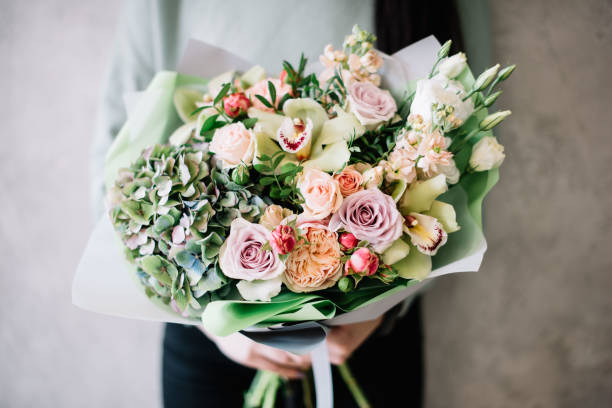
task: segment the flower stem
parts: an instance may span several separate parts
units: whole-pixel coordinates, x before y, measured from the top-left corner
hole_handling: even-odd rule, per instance
[[[254,378],[250,387],[245,396],[244,407],[247,408],[259,407],[262,405],[262,401],[266,396],[270,385],[273,380],[278,377],[276,374],[268,371],[258,370]]]
[[[359,408],[372,408],[361,388],[357,382],[346,362],[343,364],[338,366],[338,369],[342,377],[350,391],[353,397]]]
[[[270,380],[263,399],[262,408],[274,408],[276,400],[277,392],[280,385],[280,378],[278,375],[274,375]]]
[[[302,378],[303,399],[304,407],[307,408],[314,408],[314,405],[312,397],[312,371],[307,371],[309,372],[305,372]]]

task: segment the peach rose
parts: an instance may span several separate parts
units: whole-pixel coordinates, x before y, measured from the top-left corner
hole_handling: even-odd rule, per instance
[[[341,206],[343,198],[338,181],[325,172],[312,168],[306,168],[302,173],[298,182],[298,187],[305,201],[302,205],[304,210],[304,215],[316,219],[323,219],[333,213]]]
[[[289,255],[286,261],[286,268],[283,281],[292,292],[308,292],[325,289],[333,286],[342,275],[341,253],[337,233],[330,231],[323,223],[315,221],[301,223],[298,220],[298,227],[309,242],[308,246],[301,242]]]
[[[351,165],[344,168],[340,173],[335,175],[334,179],[338,181],[340,188],[341,194],[346,197],[359,191],[363,189],[362,185],[363,183],[363,178],[360,172],[356,170],[354,166]]]
[[[268,82],[272,82],[276,91],[276,100],[273,102],[276,107],[284,95],[291,92],[291,86],[285,83],[280,81],[280,79],[268,78],[258,82],[245,91],[247,95],[251,100],[253,107],[260,110],[270,112],[274,112],[274,110],[264,105],[255,95],[259,95],[269,101],[270,101],[270,95],[268,86]]]
[[[278,225],[280,225],[282,220],[288,217],[294,213],[290,210],[275,204],[272,204],[267,207],[262,215],[259,220],[259,224],[263,225],[265,227],[270,230],[274,230]]]
[[[222,160],[223,168],[233,168],[242,163],[251,164],[254,156],[256,139],[251,131],[247,129],[242,123],[233,123],[217,129],[209,146],[209,150],[214,153],[217,158]]]

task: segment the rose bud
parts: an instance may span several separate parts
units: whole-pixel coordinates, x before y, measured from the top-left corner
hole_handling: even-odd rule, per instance
[[[379,263],[378,257],[367,248],[363,247],[354,252],[350,258],[345,265],[345,275],[351,273],[351,271],[361,274],[364,274],[369,276],[374,274],[377,271]]]
[[[231,94],[223,98],[225,112],[232,118],[235,118],[246,112],[250,106],[250,101],[244,93],[240,92]]]
[[[272,237],[270,240],[270,245],[275,252],[281,255],[285,255],[293,250],[296,244],[296,235],[294,230],[291,226],[287,225],[278,225],[272,232]]]
[[[356,247],[359,241],[357,239],[352,233],[345,232],[345,233],[340,234],[339,241],[342,246],[343,250],[348,250],[352,249]]]

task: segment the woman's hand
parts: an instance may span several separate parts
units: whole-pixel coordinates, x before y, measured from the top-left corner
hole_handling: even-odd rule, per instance
[[[339,326],[334,326],[329,333],[327,337],[327,344],[331,363],[337,365],[343,364],[350,356],[370,335],[382,322],[383,317],[381,315],[379,318],[369,321]]]
[[[266,370],[274,372],[282,376],[293,379],[301,377],[303,372],[310,367],[310,356],[300,356],[255,342],[240,333],[235,333],[225,337],[214,336],[200,328],[217,346],[228,358],[242,365],[256,369]]]

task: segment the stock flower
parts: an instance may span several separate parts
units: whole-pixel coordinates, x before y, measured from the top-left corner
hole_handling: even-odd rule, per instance
[[[274,112],[274,109],[268,107],[261,102],[255,95],[259,95],[270,102],[270,97],[269,88],[268,82],[270,82],[274,85],[276,92],[276,98],[274,102],[274,106],[277,106],[281,99],[284,95],[291,92],[291,86],[275,78],[267,78],[258,82],[248,89],[246,90],[246,94],[251,100],[253,107],[266,112]]]
[[[356,170],[354,166],[350,165],[345,167],[339,174],[334,175],[334,179],[337,180],[343,197],[346,197],[359,191],[363,189],[362,185],[363,183],[363,178],[360,172]]]
[[[392,197],[383,193],[377,189],[367,189],[354,194],[346,198],[340,208],[332,217],[328,227],[333,231],[343,228],[354,235],[358,240],[366,240],[377,253],[382,253],[397,239],[401,236],[403,220]]]
[[[285,255],[293,250],[296,244],[296,235],[295,231],[291,226],[287,225],[278,225],[271,233],[272,236],[270,241],[270,245],[275,252],[281,255]]]
[[[270,250],[262,250],[263,245],[271,240],[272,236],[271,232],[261,225],[251,223],[241,218],[236,218],[231,223],[229,236],[220,248],[219,257],[219,265],[224,274],[231,278],[250,281],[259,280],[268,280],[276,278],[282,274],[285,268],[283,263],[275,252]]]
[[[345,232],[340,234],[339,241],[340,245],[342,246],[343,250],[349,250],[355,248],[359,242],[359,240],[351,233]]]
[[[383,60],[381,55],[374,49],[371,49],[365,53],[360,59],[361,64],[363,65],[368,72],[373,73],[377,72],[381,68],[383,64]]]
[[[503,162],[505,158],[504,147],[498,143],[494,136],[485,136],[474,145],[471,156],[469,160],[469,164],[471,168],[477,171],[487,171],[499,167]]]
[[[443,135],[437,130],[425,134],[418,147],[418,153],[420,158],[417,164],[417,167],[422,170],[425,175],[429,177],[439,174],[440,170],[439,166],[446,166],[450,165],[450,161],[453,157],[452,153],[445,150],[446,146],[446,141]]]
[[[384,161],[381,161],[376,167],[372,167],[364,171],[362,175],[364,184],[367,189],[378,188],[382,184],[384,172],[384,164],[380,164]]]
[[[330,175],[322,171],[312,168],[305,168],[298,181],[297,185],[304,199],[303,207],[305,216],[311,217],[317,219],[324,219],[340,207],[343,199],[338,181],[333,179]]]
[[[388,161],[391,171],[386,176],[387,179],[400,179],[409,184],[416,180],[417,177],[415,165],[418,157],[418,153],[417,149],[410,145],[406,145],[404,146],[396,146],[393,151],[389,154]]]
[[[348,108],[358,119],[362,125],[372,129],[380,124],[389,120],[393,117],[397,109],[395,101],[389,91],[381,89],[369,82],[359,82],[355,81],[347,86],[348,98]]]
[[[250,101],[243,92],[237,92],[223,98],[224,105],[224,109],[228,116],[232,118],[236,118],[242,114],[245,114],[250,106]]]
[[[444,230],[441,223],[435,218],[427,215],[411,212],[405,218],[406,222],[403,228],[404,232],[409,235],[412,243],[418,250],[424,254],[432,256],[436,254],[438,249],[446,243],[447,239],[447,234]]]
[[[259,220],[259,223],[269,230],[273,230],[279,225],[280,225],[282,220],[293,214],[291,210],[287,209],[275,204],[272,204],[267,207],[262,215]]]
[[[297,226],[302,232],[308,242],[299,244],[289,255],[286,261],[286,268],[284,276],[285,283],[292,292],[309,292],[328,288],[334,285],[342,275],[341,260],[341,253],[337,233],[333,232],[323,223],[319,221],[303,221],[298,218]]]
[[[359,274],[363,274],[369,276],[373,275],[377,271],[379,264],[378,256],[371,252],[368,248],[362,247],[354,252],[346,263],[345,262],[344,274],[348,275],[354,272]]]
[[[233,168],[242,163],[249,165],[252,162],[255,150],[256,140],[252,132],[245,127],[243,123],[239,122],[220,127],[216,130],[208,150],[214,153],[217,158],[222,160],[223,168]]]
[[[430,79],[425,79],[417,81],[417,89],[410,109],[411,115],[420,115],[425,122],[431,123],[434,119],[432,109],[434,105],[447,110],[452,111],[453,117],[451,121],[455,126],[466,121],[474,110],[474,106],[470,98],[464,101],[462,99],[466,94],[465,89],[458,81],[450,80],[442,75],[438,75]]]

